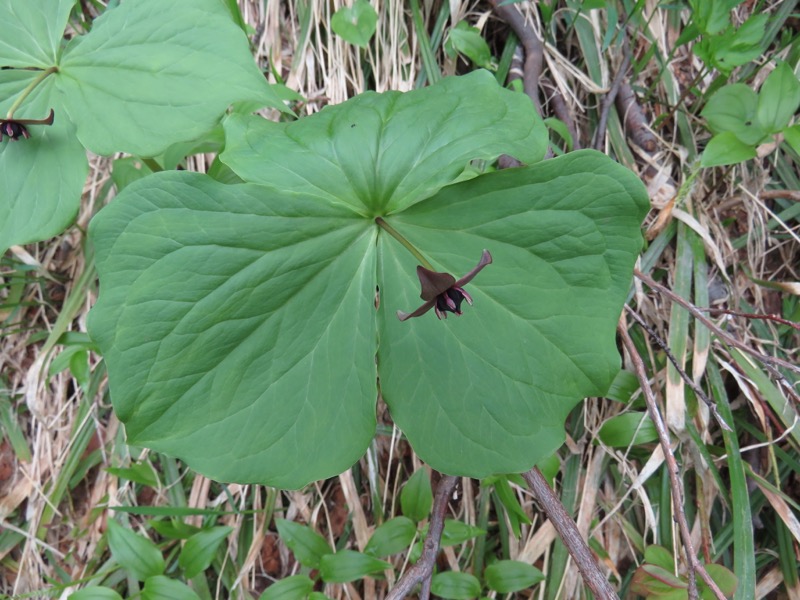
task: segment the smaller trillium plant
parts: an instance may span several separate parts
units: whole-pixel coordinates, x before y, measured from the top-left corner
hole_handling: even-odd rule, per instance
[[[458,281],[452,274],[433,271],[422,266],[417,266],[417,273],[421,286],[421,297],[425,302],[418,308],[410,313],[397,311],[398,318],[402,321],[425,314],[432,308],[439,319],[447,318],[447,311],[460,316],[463,312],[460,307],[464,299],[470,305],[474,304],[472,298],[462,287],[468,283],[486,266],[492,262],[492,258],[488,250],[484,250],[478,264]]]

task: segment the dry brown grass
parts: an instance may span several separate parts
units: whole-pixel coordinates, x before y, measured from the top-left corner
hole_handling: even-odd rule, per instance
[[[109,159],[93,157],[77,224],[54,240],[11,250],[12,258],[30,269],[15,327],[0,337],[0,395],[23,434],[29,457],[6,441],[0,446],[0,523],[6,535],[0,550],[0,594],[33,594],[52,588],[52,581],[91,579],[110,568],[104,536],[110,506],[139,505],[257,511],[223,516],[218,523],[233,526],[226,555],[235,572],[232,583],[209,588],[212,597],[254,598],[271,582],[298,572],[300,567],[275,532],[272,514],[309,524],[335,544],[362,550],[376,525],[376,512],[388,518],[399,513],[399,489],[410,473],[423,466],[397,432],[377,438],[359,465],[359,482],[352,471],[300,491],[284,492],[248,485],[220,486],[176,463],[130,449],[109,405],[101,375],[90,396],[68,370],[48,376],[64,332],[86,332],[86,316],[97,295],[92,265],[85,246],[85,229],[93,214],[113,197]],[[775,202],[762,196],[769,184],[785,183],[770,160],[751,162],[691,179],[691,154],[674,118],[656,132],[660,145],[655,153],[620,147],[611,134],[605,148],[647,180],[654,208],[646,225],[653,240],[675,225],[697,234],[709,287],[686,299],[698,305],[723,305],[744,312],[779,314],[789,295],[799,293],[800,241],[797,216],[769,231],[765,225],[776,218]],[[375,0],[379,15],[376,43],[365,53],[337,37],[328,38],[324,25],[344,1],[281,2],[240,1],[242,15],[253,28],[257,58],[308,100],[301,108],[307,114],[366,90],[412,90],[421,71],[418,39],[406,3],[396,0]],[[605,552],[600,562],[610,575],[623,579],[641,559],[641,545],[671,540],[677,556],[679,535],[650,479],[662,473],[664,455],[659,447],[618,449],[604,445],[597,434],[604,422],[630,408],[622,403],[590,398],[568,428],[572,436],[559,456],[565,468],[561,489],[582,533]],[[545,71],[569,107],[580,131],[591,133],[592,113],[620,63],[618,54],[600,49],[607,24],[602,10],[580,15],[592,26],[596,61],[565,21],[556,21],[558,45],[544,45]],[[741,369],[726,344],[687,325],[684,351],[677,357],[697,382],[704,377],[709,362],[725,370],[735,406],[749,407],[753,426],[769,443],[745,455],[754,470],[774,480],[772,444],[778,444],[797,460],[797,444],[784,434],[764,398],[764,389]],[[645,335],[638,338],[649,365],[656,365],[651,380],[675,434],[684,473],[701,516],[720,512],[718,483],[711,469],[725,467],[717,456],[713,466],[695,448],[687,431],[687,386],[666,367],[662,349]],[[546,572],[564,564],[552,525],[543,520],[526,489],[514,488],[531,521],[516,538],[493,511],[490,538],[502,556],[535,564]],[[644,107],[655,117],[679,101],[681,87],[702,69],[697,58],[681,50],[664,68],[650,60],[633,83],[653,92]],[[780,340],[793,339],[796,345],[782,348],[788,361],[797,363],[797,335],[788,338],[778,323],[723,315],[714,317],[719,326],[759,353],[771,355]],[[638,282],[631,305],[663,339],[675,342],[677,307]],[[648,1],[639,37],[631,41],[635,57],[642,54],[650,37],[666,55],[681,30],[672,12]],[[451,0],[447,8],[453,23],[465,18],[490,33],[498,55],[507,30],[483,3]],[[369,579],[354,584],[328,585],[324,590],[331,598],[380,598],[407,566],[401,559],[385,581]],[[479,523],[481,492],[476,482],[464,479],[450,515],[473,525]],[[136,485],[105,470],[147,460],[157,463],[163,485],[155,488]],[[670,288],[680,287],[675,241],[668,241],[650,266]],[[577,571],[567,562],[558,592],[540,590],[540,598],[578,598],[583,584]],[[474,543],[445,548],[439,567],[460,570],[470,566]],[[720,432],[702,408],[691,422],[704,441],[721,445]],[[760,577],[758,597],[766,597],[783,582],[775,565]],[[701,518],[692,521],[694,546],[708,550],[710,525]],[[442,73],[455,73],[465,65],[438,53]],[[783,498],[771,497],[769,503],[789,521],[791,512]],[[521,6],[536,31],[543,27],[536,12],[525,2]],[[443,4],[437,0],[424,2],[431,24]],[[130,527],[152,536],[142,517],[130,516]],[[190,158],[189,169],[204,171],[211,157]],[[753,432],[740,434],[740,443],[757,447]],[[785,493],[798,502],[797,475]],[[699,121],[689,115],[687,123],[703,136]],[[97,374],[99,357],[91,355],[90,365]],[[75,585],[54,594],[66,598]],[[619,122],[608,125],[621,137]],[[185,519],[199,526],[201,516]],[[800,599],[796,587],[785,592]]]

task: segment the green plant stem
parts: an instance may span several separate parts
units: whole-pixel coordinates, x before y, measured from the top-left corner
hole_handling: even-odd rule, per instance
[[[417,248],[401,234],[380,217],[376,217],[375,222],[388,233],[404,246],[420,263],[424,267],[429,270],[434,271],[436,270],[431,264]]]
[[[161,166],[155,159],[151,158],[141,158],[142,162],[155,173],[160,172],[164,170]]]
[[[14,102],[9,109],[7,113],[6,120],[12,120],[14,113],[30,94],[47,76],[58,71],[57,66],[52,66],[42,72],[24,89],[20,95]]]

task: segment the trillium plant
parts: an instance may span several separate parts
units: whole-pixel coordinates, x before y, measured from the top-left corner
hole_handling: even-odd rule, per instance
[[[92,220],[89,231],[100,281],[99,299],[89,316],[89,329],[107,361],[111,399],[132,443],[180,457],[198,471],[215,479],[295,488],[344,471],[362,456],[376,432],[376,404],[381,401],[421,458],[443,473],[476,477],[525,471],[560,447],[566,415],[583,397],[605,394],[621,366],[614,333],[642,241],[640,227],[649,205],[645,189],[634,174],[598,152],[583,151],[544,161],[548,134],[527,96],[500,87],[489,72],[479,71],[412,92],[366,93],[305,118],[277,123],[249,113],[269,100],[242,64],[240,72],[218,70],[236,85],[215,82],[214,89],[248,91],[226,101],[250,100],[222,114],[222,152],[209,174],[167,170],[135,180]],[[121,150],[152,157],[166,150],[161,133],[170,116],[151,120],[131,109],[125,131],[151,125],[134,145],[119,131],[103,142],[66,97],[92,70],[72,71],[70,55],[98,41],[69,42],[60,59],[55,88],[65,90],[46,99],[69,122],[60,144],[80,143],[100,153]],[[150,18],[166,24],[161,1],[128,0],[99,19],[85,40],[104,32],[103,44],[116,44],[130,32],[113,26],[122,11],[150,10]],[[185,68],[132,52],[140,72]],[[528,165],[500,171],[484,168],[504,153]],[[45,134],[32,125],[29,139],[3,148],[0,162],[21,143],[45,145]],[[176,113],[187,124],[193,117],[194,89]],[[94,59],[88,49],[72,61],[84,65]],[[185,0],[181,11],[207,2]],[[203,137],[192,129],[182,143]],[[172,104],[151,100],[153,111]]]

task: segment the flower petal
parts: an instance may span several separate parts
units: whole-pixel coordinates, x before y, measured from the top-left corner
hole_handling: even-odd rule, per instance
[[[420,316],[424,314],[434,307],[436,301],[432,300],[433,301],[428,301],[423,304],[418,308],[412,312],[408,313],[401,311],[397,311],[397,316],[400,321],[404,321],[410,318]]]
[[[492,263],[492,257],[488,250],[484,249],[481,258],[476,266],[460,279],[453,284],[452,287],[462,287],[468,283],[486,266]]]
[[[456,281],[453,275],[429,270],[421,266],[417,266],[417,273],[421,286],[421,293],[420,297],[427,302],[432,301],[438,296],[454,285]]]

